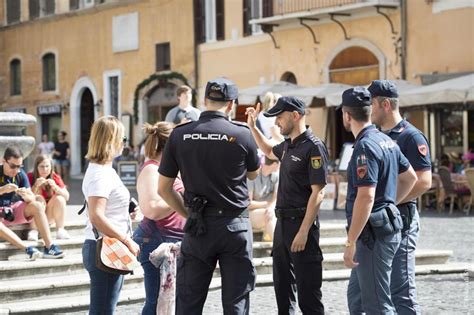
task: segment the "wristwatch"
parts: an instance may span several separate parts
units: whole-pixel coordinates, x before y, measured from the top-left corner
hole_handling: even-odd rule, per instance
[[[355,245],[355,242],[352,242],[348,240],[346,240],[345,245],[346,248],[351,247]]]

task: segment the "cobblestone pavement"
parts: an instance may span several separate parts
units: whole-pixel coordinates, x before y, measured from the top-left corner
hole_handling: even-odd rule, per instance
[[[474,281],[464,274],[456,274],[452,275],[430,275],[417,277],[418,297],[423,313],[429,315],[448,314],[474,314],[472,307],[474,299]],[[471,243],[474,239],[474,216],[467,217],[460,214],[451,216],[431,212],[422,212],[422,226],[419,243],[419,249],[430,249],[453,250],[454,254],[450,261],[474,262],[474,247]],[[346,290],[348,281],[325,281],[323,285],[323,297],[327,314],[347,314],[346,297]],[[276,303],[272,287],[258,287],[251,294],[251,314],[264,314],[268,315],[277,313]],[[209,292],[203,314],[222,314],[220,298],[221,291]],[[320,218],[324,221],[344,220],[344,211],[323,212]],[[136,305],[120,306],[116,314],[140,314],[141,305]]]

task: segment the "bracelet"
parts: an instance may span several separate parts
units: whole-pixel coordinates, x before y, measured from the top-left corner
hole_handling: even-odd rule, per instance
[[[346,240],[345,245],[346,249],[347,248],[351,247],[355,245],[355,242],[352,242],[348,240]]]
[[[127,242],[126,241],[129,237],[129,236],[127,233],[123,239],[121,239],[122,244],[123,243]]]

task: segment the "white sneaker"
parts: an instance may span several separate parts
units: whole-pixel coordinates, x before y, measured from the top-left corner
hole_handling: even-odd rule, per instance
[[[30,230],[28,233],[27,240],[32,241],[38,241],[38,231],[36,230]]]
[[[63,228],[59,228],[57,231],[56,235],[56,239],[69,239],[71,238],[68,232]]]

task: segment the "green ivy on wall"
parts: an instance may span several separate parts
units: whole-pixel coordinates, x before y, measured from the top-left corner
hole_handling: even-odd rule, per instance
[[[180,73],[176,72],[166,72],[164,73],[157,73],[153,74],[149,77],[138,84],[135,90],[134,95],[133,109],[134,123],[137,124],[139,119],[138,114],[138,100],[140,91],[149,84],[154,81],[165,82],[175,79],[181,80],[185,85],[189,85],[187,80],[185,76]]]

